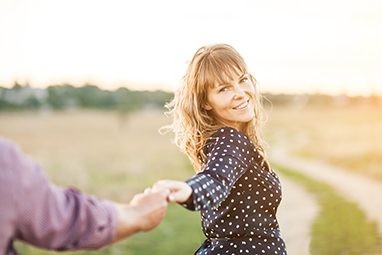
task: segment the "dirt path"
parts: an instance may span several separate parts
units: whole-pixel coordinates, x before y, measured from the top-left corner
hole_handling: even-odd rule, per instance
[[[273,162],[277,163],[308,175],[318,180],[324,181],[335,188],[340,194],[359,205],[369,218],[377,223],[381,237],[382,235],[382,183],[360,175],[349,172],[344,170],[316,160],[307,160],[291,156],[280,146],[274,148],[270,153],[270,157]]]
[[[282,183],[283,195],[282,201],[278,210],[278,219],[281,231],[287,247],[288,254],[295,255],[309,255],[310,233],[311,225],[317,214],[319,209],[314,197],[302,187],[282,176],[280,178]]]

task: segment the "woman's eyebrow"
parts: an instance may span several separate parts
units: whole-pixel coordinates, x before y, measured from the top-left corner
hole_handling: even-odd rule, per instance
[[[224,80],[222,79],[221,83],[218,83],[216,87],[218,87],[230,85],[230,81],[228,80]]]
[[[243,78],[247,75],[247,73],[243,73],[243,74],[239,76],[239,80]]]
[[[218,88],[224,86],[230,85],[230,81],[225,81],[221,83],[216,85],[215,87]],[[247,74],[248,73],[245,73],[241,74],[238,78],[238,80],[240,80],[244,78]]]
[[[219,84],[218,83],[215,87],[215,89],[218,89],[222,87],[228,86],[230,84],[227,82]]]

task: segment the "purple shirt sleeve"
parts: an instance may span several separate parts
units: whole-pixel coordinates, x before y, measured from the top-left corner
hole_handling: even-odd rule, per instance
[[[10,248],[12,239],[22,240],[34,245],[45,248],[59,250],[64,250],[90,248],[98,248],[111,243],[115,235],[117,216],[114,206],[108,201],[85,195],[74,189],[64,189],[56,186],[49,182],[39,166],[30,158],[24,154],[14,145],[9,142],[0,139],[0,225],[6,229],[0,236],[0,253]]]

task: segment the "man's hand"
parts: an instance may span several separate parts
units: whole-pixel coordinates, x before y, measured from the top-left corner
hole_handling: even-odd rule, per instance
[[[168,203],[167,198],[170,193],[169,189],[162,189],[154,191],[148,188],[143,193],[135,195],[131,201],[130,205],[139,215],[139,219],[138,219],[141,231],[146,231],[150,230],[155,227],[161,222],[165,215]]]
[[[154,228],[161,223],[166,213],[168,203],[167,198],[171,192],[167,189],[158,189],[154,191],[150,189],[146,189],[144,193],[136,194],[128,205],[120,204],[115,203],[118,215],[117,231],[115,236],[114,241],[116,241],[136,233],[143,231],[148,231]]]

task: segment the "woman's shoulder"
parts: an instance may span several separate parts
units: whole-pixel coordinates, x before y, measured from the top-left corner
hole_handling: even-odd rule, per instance
[[[238,130],[234,128],[230,127],[223,127],[219,129],[210,137],[213,139],[227,140],[232,143],[236,142],[239,143],[243,142],[248,143],[252,142],[250,140],[245,134]]]
[[[230,127],[224,127],[220,128],[215,132],[211,136],[207,141],[207,142],[205,146],[205,152],[208,152],[217,147],[223,147],[244,150],[248,150],[253,149],[252,143],[248,137],[245,134],[238,130],[234,128]]]

